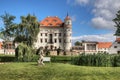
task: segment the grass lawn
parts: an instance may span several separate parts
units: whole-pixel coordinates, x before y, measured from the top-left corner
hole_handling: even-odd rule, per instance
[[[27,63],[18,63],[0,64],[0,80],[120,80],[120,67],[93,67],[77,66],[69,64],[57,63],[45,63],[45,66],[36,66],[38,65],[34,62],[31,62]]]

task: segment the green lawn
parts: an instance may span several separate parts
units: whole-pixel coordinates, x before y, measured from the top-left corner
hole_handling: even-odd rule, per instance
[[[93,67],[77,66],[69,64],[57,63],[45,63],[45,66],[36,66],[38,65],[34,62],[30,62],[28,63],[14,63],[4,64],[0,64],[0,80],[120,80],[120,67]]]

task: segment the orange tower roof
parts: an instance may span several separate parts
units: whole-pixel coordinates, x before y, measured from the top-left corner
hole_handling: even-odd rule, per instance
[[[112,44],[112,42],[98,42],[98,48],[109,48]]]
[[[61,19],[56,16],[52,17],[51,16],[49,17],[50,16],[47,17],[40,22],[40,26],[45,27],[52,27],[50,26],[55,27],[61,27],[62,23],[63,24],[62,20],[59,20]]]
[[[71,20],[70,16],[69,16],[67,12],[67,15],[65,19],[66,20]]]

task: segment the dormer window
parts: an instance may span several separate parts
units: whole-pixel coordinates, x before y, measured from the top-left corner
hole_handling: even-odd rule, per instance
[[[51,22],[49,25],[50,26],[52,26]]]
[[[57,22],[57,20],[53,20],[53,22]]]
[[[48,22],[48,20],[44,20],[47,22]]]

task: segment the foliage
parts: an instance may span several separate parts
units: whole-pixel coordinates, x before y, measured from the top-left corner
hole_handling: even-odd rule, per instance
[[[114,66],[112,67],[120,66],[120,55],[113,55],[101,53],[93,54],[86,54],[82,53],[84,54],[80,54],[80,56],[72,58],[72,64],[84,66]]]
[[[71,62],[71,58],[73,57],[69,56],[51,56],[51,62]]]
[[[26,62],[27,61],[31,61],[34,53],[36,52],[30,47],[25,44],[21,43],[20,43],[18,47],[16,48],[15,53],[16,51],[15,55],[18,61],[22,61]]]
[[[5,53],[6,49],[6,45],[8,41],[12,40],[12,39],[14,36],[13,37],[14,33],[13,28],[17,25],[13,22],[15,18],[16,17],[7,13],[5,13],[5,14],[0,16],[1,20],[2,19],[4,25],[5,26],[1,27],[0,32],[0,38],[4,40],[3,44],[4,50]]]
[[[83,44],[81,42],[77,41],[73,44],[76,46],[81,46]]]
[[[39,31],[39,22],[38,22],[36,17],[29,14],[26,16],[21,16],[21,23],[19,24],[18,25],[15,29],[15,32],[16,36],[14,40],[15,42],[19,42],[19,43],[23,42],[25,44],[29,46],[33,46],[34,42],[38,39],[37,38]]]
[[[0,62],[12,62],[16,61],[16,58],[13,56],[0,56]]]
[[[57,50],[57,55],[59,55],[61,51],[60,46]]]
[[[116,36],[120,36],[120,10],[119,10],[116,15],[116,18],[112,20],[115,22],[115,26],[117,29],[115,34]]]
[[[46,56],[49,56],[50,54],[50,49],[49,51],[48,47],[45,47],[44,52]]]

